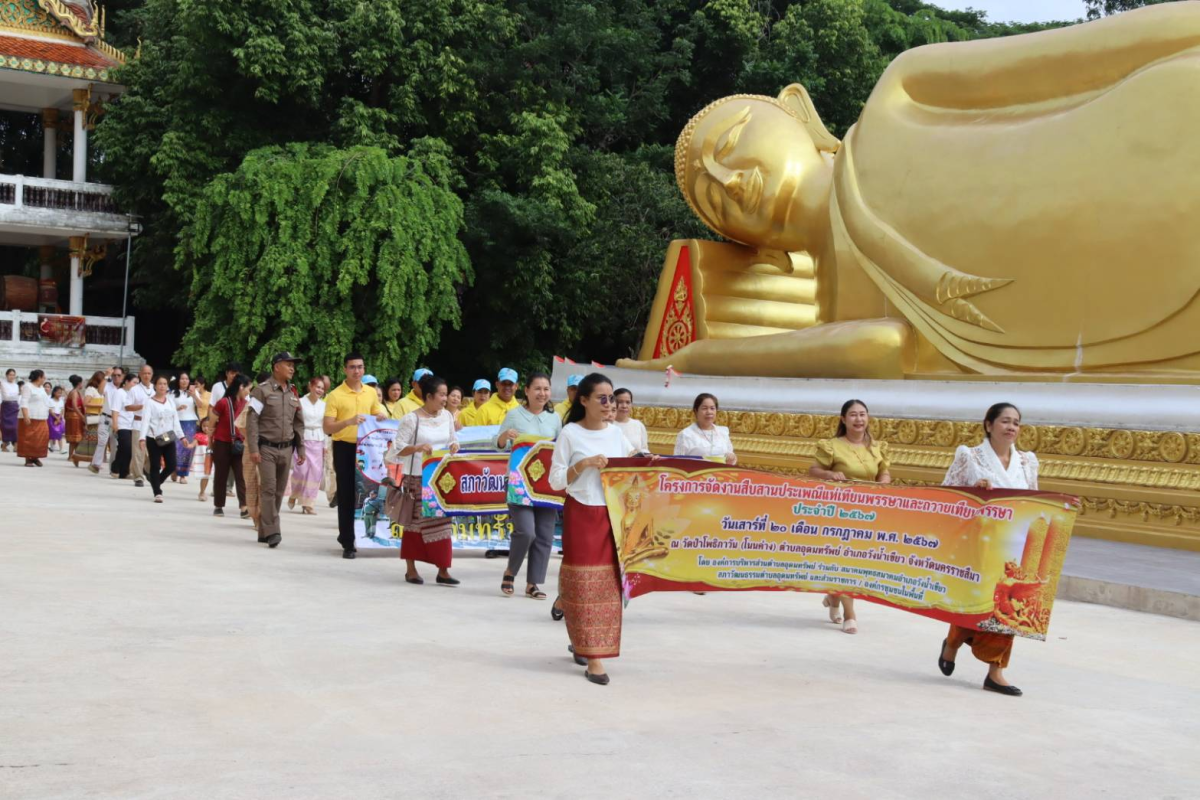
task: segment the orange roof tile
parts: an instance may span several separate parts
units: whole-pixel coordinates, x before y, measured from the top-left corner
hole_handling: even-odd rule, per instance
[[[0,56],[14,56],[21,59],[31,59],[66,64],[105,68],[116,67],[117,62],[92,49],[38,39],[30,39],[0,35]]]

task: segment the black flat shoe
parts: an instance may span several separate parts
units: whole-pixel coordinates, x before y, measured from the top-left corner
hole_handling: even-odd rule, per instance
[[[577,665],[586,667],[588,663],[587,659],[579,655],[575,654],[574,650],[572,645],[568,645],[568,651],[572,654],[574,661]]]
[[[562,621],[566,613],[558,605],[558,598],[556,598],[555,604],[551,606],[550,615],[553,621]]]
[[[598,685],[607,686],[610,681],[609,677],[606,673],[596,674],[589,672],[585,672],[588,681]]]
[[[942,645],[942,649],[939,653],[938,664],[939,668],[943,675],[950,676],[954,672],[955,666],[955,662],[941,657],[941,653],[944,652],[948,640],[944,639]]]
[[[213,516],[218,517],[223,517],[224,513],[222,508],[214,508],[213,512]]]
[[[266,538],[266,543],[268,544],[269,548],[273,549],[277,547],[281,542],[281,534],[274,534]]]
[[[416,585],[424,585],[424,580],[419,576],[407,576],[406,574],[405,578],[406,582]]]
[[[985,677],[983,689],[1009,696],[1022,696],[1023,692],[1018,687],[1010,685],[1002,685],[995,682],[989,677]]]
[[[352,560],[356,558],[356,550],[352,549],[347,549],[343,551],[342,559]]]
[[[436,577],[436,583],[444,585],[453,586],[460,585],[461,581],[452,577],[444,577],[440,575]]]

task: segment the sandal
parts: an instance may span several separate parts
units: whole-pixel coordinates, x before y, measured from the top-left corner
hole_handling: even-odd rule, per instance
[[[849,618],[844,621],[842,628],[842,632],[849,634],[857,634],[857,628],[856,619]]]
[[[840,605],[833,601],[832,603],[828,595],[822,601],[823,606],[829,609],[830,621],[835,624],[839,624],[843,621],[841,616],[838,612]]]
[[[514,584],[515,576],[505,574],[503,577],[501,587],[501,591],[504,596],[512,596],[515,591]]]
[[[556,599],[550,610],[550,615],[553,621],[559,621],[563,620],[565,616],[565,612],[559,605],[560,598],[556,598]]]
[[[547,599],[547,594],[542,591],[535,585],[529,585],[524,594],[531,599],[542,600]]]
[[[302,514],[307,515],[316,515],[315,510],[311,507],[304,506],[302,509]]]

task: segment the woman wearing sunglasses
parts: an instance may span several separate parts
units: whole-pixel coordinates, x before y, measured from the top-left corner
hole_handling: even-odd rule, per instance
[[[599,474],[611,458],[634,456],[636,450],[617,426],[606,421],[614,402],[612,382],[602,374],[592,373],[582,380],[556,444],[549,477],[551,488],[568,492],[564,508],[563,553],[560,581],[562,605],[575,662],[587,666],[586,679],[601,686],[609,683],[602,659],[619,656],[622,613],[622,600],[617,552]]]

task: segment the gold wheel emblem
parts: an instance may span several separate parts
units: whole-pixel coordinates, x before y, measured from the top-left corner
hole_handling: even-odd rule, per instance
[[[527,469],[528,476],[535,482],[541,480],[546,471],[545,467],[540,459],[534,459]]]
[[[441,490],[443,495],[447,495],[456,489],[458,485],[457,479],[447,470],[443,472],[442,476],[438,481],[438,486]]]

